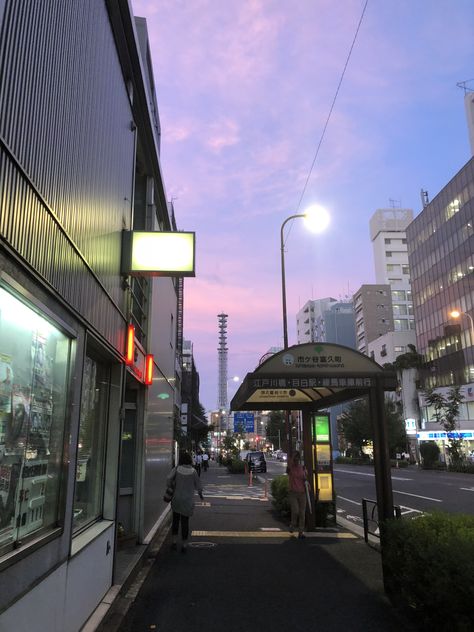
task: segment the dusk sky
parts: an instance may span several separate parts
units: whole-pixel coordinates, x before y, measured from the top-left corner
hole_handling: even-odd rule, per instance
[[[317,202],[329,210],[332,223],[323,235],[309,233],[300,219],[288,224],[285,255],[290,345],[296,343],[296,312],[309,299],[350,296],[364,283],[375,282],[368,222],[375,209],[397,205],[420,212],[420,189],[427,190],[431,200],[470,158],[463,92],[456,84],[474,78],[474,5],[472,0],[369,0],[325,136],[298,211],[307,178],[366,0],[131,0],[135,15],[147,18],[162,131],[161,157],[167,197],[173,200],[179,229],[196,231],[196,278],[185,280],[184,337],[194,342],[194,355],[201,382],[200,399],[207,411],[217,407],[218,368],[217,359],[218,333],[217,313],[228,313],[228,375],[246,376],[270,347],[283,344],[281,299],[280,226],[287,217]],[[229,402],[237,387],[229,382]]]

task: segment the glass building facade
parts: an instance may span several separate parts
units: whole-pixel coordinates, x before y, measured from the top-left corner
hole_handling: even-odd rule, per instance
[[[424,386],[430,387],[468,384],[474,382],[474,329],[472,322],[474,303],[474,159],[471,159],[425,208],[407,228],[407,237],[418,351],[423,354],[426,362],[423,378]],[[455,320],[449,314],[457,308],[462,315]]]

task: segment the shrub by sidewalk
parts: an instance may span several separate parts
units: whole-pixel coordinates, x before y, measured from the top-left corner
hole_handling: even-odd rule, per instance
[[[238,474],[242,474],[245,473],[245,462],[239,459],[234,459],[230,461],[227,466],[230,473]]]
[[[284,516],[288,516],[290,513],[289,490],[288,483],[288,477],[285,475],[281,475],[274,478],[271,483],[271,493],[273,498],[272,502],[276,510]]]
[[[386,540],[384,551],[384,561],[387,592],[395,605],[408,608],[413,612],[420,630],[448,630],[465,631],[472,630],[474,593],[474,516],[447,514],[440,512],[410,520],[406,519],[390,521],[385,524]]]

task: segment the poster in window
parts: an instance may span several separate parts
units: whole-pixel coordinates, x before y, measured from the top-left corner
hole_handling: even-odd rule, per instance
[[[11,356],[0,352],[0,414],[11,414],[11,401],[13,381],[12,361]]]

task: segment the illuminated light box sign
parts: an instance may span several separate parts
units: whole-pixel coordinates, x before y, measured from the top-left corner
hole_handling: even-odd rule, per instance
[[[123,252],[122,273],[138,276],[195,276],[195,232],[157,232],[123,231]]]
[[[329,442],[330,437],[329,436],[329,418],[326,416],[315,416],[314,421],[314,435],[316,442]]]

